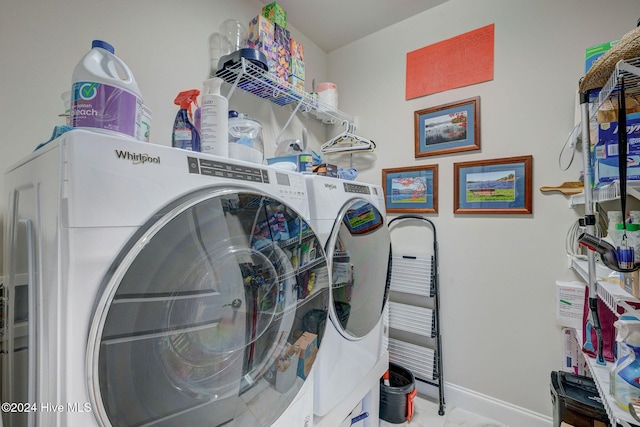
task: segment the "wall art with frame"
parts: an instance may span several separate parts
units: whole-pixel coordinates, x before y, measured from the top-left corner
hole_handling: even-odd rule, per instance
[[[415,158],[476,150],[480,150],[480,96],[460,101],[420,110],[414,112]]]
[[[382,169],[382,181],[385,197],[386,209],[388,213],[438,213],[438,165],[424,165],[420,166],[386,169]]]
[[[525,156],[475,161],[454,163],[454,214],[532,214],[532,155]]]

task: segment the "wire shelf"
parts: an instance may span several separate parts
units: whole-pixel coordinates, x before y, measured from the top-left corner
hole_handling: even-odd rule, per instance
[[[617,101],[620,91],[619,80],[624,77],[625,87],[625,96],[633,96],[640,93],[640,57],[627,60],[622,60],[617,63],[614,70],[606,83],[599,92],[597,100],[590,105],[590,117],[594,117],[599,109],[603,107],[608,102]]]
[[[324,123],[333,124],[346,122],[355,123],[355,118],[319,100],[318,97],[292,86],[287,82],[281,80],[246,59],[242,58],[241,61],[217,71],[216,76],[221,78],[228,84],[232,86],[227,97],[231,97],[232,92],[238,87],[244,91],[281,106],[296,104],[299,111],[303,113],[307,113]]]

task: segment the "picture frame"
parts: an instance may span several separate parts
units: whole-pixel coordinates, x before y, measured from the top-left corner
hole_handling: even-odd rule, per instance
[[[382,169],[382,184],[385,196],[386,213],[438,213],[438,165],[433,165],[427,165],[386,169]]]
[[[481,148],[480,129],[480,96],[416,111],[414,111],[415,158],[478,150]]]
[[[454,214],[532,214],[532,167],[533,159],[531,155],[496,159],[454,163]]]

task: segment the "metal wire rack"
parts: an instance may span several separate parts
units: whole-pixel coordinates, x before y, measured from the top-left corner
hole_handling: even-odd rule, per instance
[[[230,98],[237,88],[278,105],[284,106],[296,104],[294,113],[299,111],[308,114],[324,123],[333,124],[346,122],[355,123],[355,118],[319,100],[315,94],[311,94],[297,88],[269,73],[245,58],[241,58],[238,62],[217,71],[216,76],[221,78],[231,86],[226,98]]]

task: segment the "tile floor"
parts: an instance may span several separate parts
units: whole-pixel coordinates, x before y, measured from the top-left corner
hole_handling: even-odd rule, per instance
[[[456,426],[471,427],[508,427],[505,425],[497,422],[480,416],[448,404],[445,407],[445,415],[442,416],[438,415],[438,404],[419,397],[414,398],[414,414],[411,421],[399,424],[394,424],[381,420],[380,427],[399,427],[403,426],[412,427],[452,427]]]

